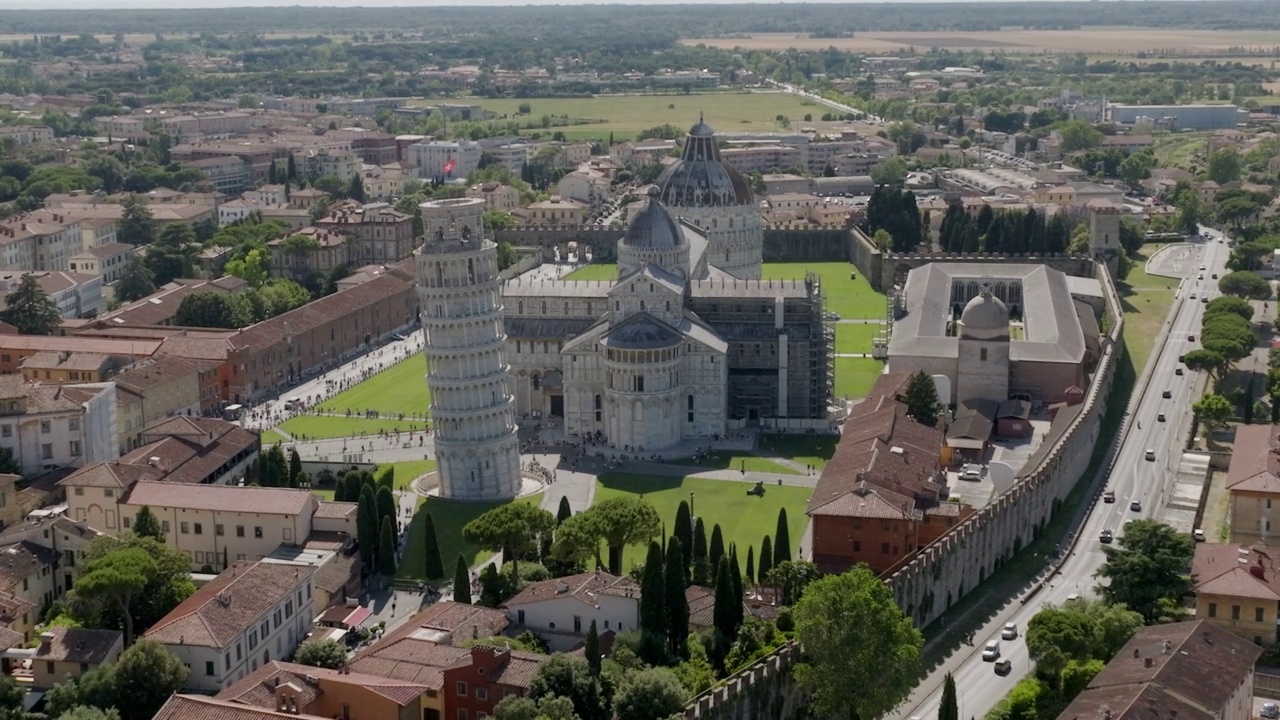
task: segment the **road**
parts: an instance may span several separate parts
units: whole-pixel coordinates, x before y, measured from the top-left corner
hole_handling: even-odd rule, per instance
[[[1179,356],[1198,346],[1187,337],[1199,335],[1204,306],[1200,298],[1219,296],[1212,273],[1222,274],[1229,251],[1216,232],[1205,228],[1212,236],[1208,241],[1192,245],[1191,252],[1164,265],[1185,268],[1186,277],[1179,287],[1170,314],[1172,326],[1162,345],[1154,349],[1149,385],[1134,389],[1142,394],[1118,452],[1105,488],[1115,492],[1116,503],[1097,502],[1086,517],[1077,544],[1058,572],[1040,592],[1013,602],[975,634],[973,647],[963,647],[924,681],[893,717],[931,719],[937,717],[944,672],[950,668],[956,679],[961,717],[983,717],[1032,667],[1022,635],[1029,620],[1045,605],[1064,603],[1071,595],[1093,596],[1094,573],[1105,560],[1098,537],[1105,528],[1120,536],[1127,520],[1159,517],[1177,472],[1182,440],[1179,431],[1195,400],[1190,370],[1178,377]],[[981,661],[982,647],[991,640],[1000,642],[1001,658],[1012,661],[1012,672],[1006,677],[995,676],[993,663]],[[1000,640],[1001,627],[1008,622],[1016,623],[1020,636],[1014,641]],[[1200,265],[1206,266],[1203,280],[1197,280]],[[1148,450],[1153,451],[1155,460],[1146,460]],[[1140,510],[1130,509],[1133,502],[1140,503]]]
[[[861,110],[808,91],[801,87],[770,81],[780,90],[801,96],[842,112],[853,115],[857,119],[875,124],[884,123],[883,118],[868,114]]]

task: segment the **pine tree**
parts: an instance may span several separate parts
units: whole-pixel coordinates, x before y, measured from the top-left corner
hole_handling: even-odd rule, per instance
[[[557,526],[572,516],[571,508],[567,496],[562,496],[559,505],[557,513]]]
[[[666,609],[665,574],[664,560],[657,541],[650,541],[641,582],[640,613],[640,651],[645,660],[653,665],[661,664],[665,659],[668,634]]]
[[[770,536],[766,534],[762,542],[761,550],[757,569],[756,578],[760,584],[765,583],[769,572],[772,567],[772,544]]]
[[[923,371],[918,371],[910,376],[904,393],[908,414],[921,424],[931,427],[937,426],[939,400],[934,380]]]
[[[754,562],[754,546],[748,546],[748,549],[746,565],[746,581],[752,585],[755,585]]]
[[[994,212],[989,204],[984,204],[977,217],[976,221],[979,234],[986,234],[989,230],[994,220],[995,216]]]
[[[453,600],[458,603],[467,604],[471,604],[470,583],[470,576],[468,566],[461,552],[457,559],[453,584]]]
[[[277,174],[278,172],[275,160],[273,158],[269,165],[267,183],[273,185],[278,183],[278,178]]]
[[[390,577],[396,573],[396,547],[394,521],[392,517],[384,516],[382,520],[380,536],[378,547],[378,573]]]
[[[143,198],[138,195],[132,195],[122,203],[122,217],[117,227],[117,236],[121,242],[137,246],[149,245],[155,242],[157,238],[157,227],[152,214]]]
[[[791,560],[792,556],[789,538],[789,531],[785,507],[779,509],[777,524],[773,541],[773,566],[776,566],[782,562]]]
[[[290,153],[287,163],[287,180],[297,180],[297,170],[294,156]]]
[[[665,610],[667,621],[667,651],[669,656],[678,660],[686,659],[688,655],[687,640],[689,632],[688,614],[689,610],[686,593],[687,583],[687,569],[684,564],[684,555],[679,537],[672,536],[667,545],[664,576],[666,597]]]
[[[674,537],[679,538],[684,556],[684,562],[687,575],[692,566],[693,528],[692,516],[688,503],[682,500],[679,504],[673,530]]]
[[[377,558],[378,536],[380,529],[380,524],[375,496],[371,487],[365,486],[362,490],[359,498],[357,510],[357,541],[359,545],[361,559],[365,567],[372,569]]]
[[[375,493],[376,511],[381,524],[381,518],[391,518],[394,530],[395,522],[397,515],[397,509],[394,497],[391,491],[385,487],[378,487]]]
[[[708,560],[711,567],[718,567],[719,561],[725,554],[725,550],[722,532],[720,526],[717,524],[713,526],[709,547]]]
[[[438,580],[443,579],[444,573],[438,540],[433,518],[430,512],[426,512],[424,520],[425,552],[424,573],[426,578],[430,580]]]
[[[944,686],[939,708],[938,716],[938,720],[959,720],[959,714],[957,693],[954,679],[951,673],[946,673],[944,680]]]
[[[601,671],[602,657],[600,647],[596,620],[592,619],[585,642],[584,653],[585,654],[589,672],[592,677],[599,678]]]
[[[705,586],[711,582],[711,567],[709,563],[707,541],[704,524],[700,516],[695,523],[694,529],[693,550],[692,554],[693,558],[692,582],[696,585]]]

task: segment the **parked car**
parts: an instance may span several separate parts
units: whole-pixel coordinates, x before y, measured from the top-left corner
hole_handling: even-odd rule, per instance
[[[1179,367],[1175,369],[1175,375],[1179,376],[1183,376],[1184,374],[1184,369],[1181,367]]]
[[[1203,530],[1199,528],[1195,528],[1192,534],[1195,542],[1207,542],[1207,538]]]
[[[1275,703],[1268,702],[1263,704],[1260,710],[1260,716],[1269,720],[1275,720],[1276,718],[1280,718],[1280,706]]]
[[[993,662],[1000,658],[1000,647],[998,641],[990,641],[985,646],[982,653],[982,660],[988,662]]]
[[[1170,399],[1172,397],[1172,393],[1170,389],[1165,389],[1162,393],[1162,397],[1166,399]]]

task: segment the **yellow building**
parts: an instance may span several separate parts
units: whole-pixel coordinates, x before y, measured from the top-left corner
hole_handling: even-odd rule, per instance
[[[1272,511],[1280,512],[1280,454],[1276,450],[1275,426],[1250,424],[1237,427],[1232,456],[1225,483],[1230,495],[1230,512],[1231,542],[1237,544],[1266,543],[1272,532]]]
[[[154,357],[136,364],[116,377],[117,393],[117,422],[121,455],[140,446],[142,431],[152,423],[165,417],[180,415],[201,415],[201,365],[196,361],[174,356]]]
[[[61,590],[56,583],[54,568],[58,556],[56,552],[32,542],[25,540],[0,547],[0,622],[10,629],[22,634],[27,641],[32,640],[41,609],[61,595]]]
[[[18,500],[18,494],[16,486],[17,481],[21,479],[19,475],[0,473],[0,529],[8,527],[22,519],[24,512]]]
[[[112,378],[122,368],[134,361],[130,357],[100,353],[64,351],[55,352],[46,351],[36,353],[22,360],[20,366],[24,379],[29,382],[39,382],[45,384],[55,384],[89,382],[102,382]]]
[[[524,209],[513,213],[523,218],[526,224],[539,225],[546,225],[556,227],[577,227],[585,222],[587,209],[585,204],[574,200],[554,197],[550,199],[534,203]]]
[[[120,631],[79,628],[52,627],[40,634],[40,643],[31,659],[32,686],[38,688],[49,688],[70,678],[78,678],[93,668],[106,663],[114,663],[123,650],[123,635]]]
[[[1192,570],[1193,591],[1196,597],[1195,616],[1260,646],[1277,643],[1277,618],[1280,611],[1280,570],[1275,562],[1280,550],[1258,545],[1251,548],[1235,544],[1199,543],[1197,547]]]

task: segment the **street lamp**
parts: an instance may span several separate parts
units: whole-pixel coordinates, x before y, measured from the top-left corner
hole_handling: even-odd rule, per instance
[[[691,519],[696,517],[694,510],[694,505],[695,493],[691,491],[690,494],[690,513]]]

